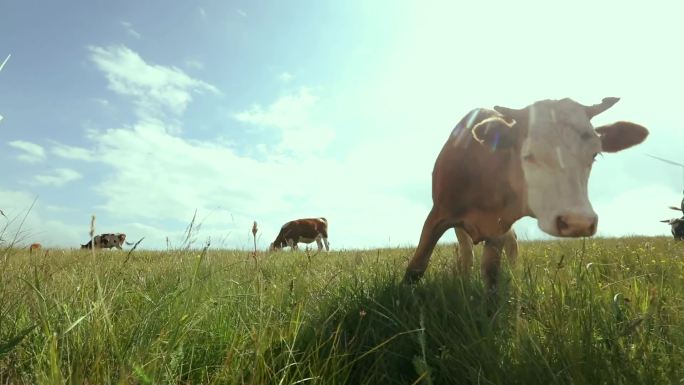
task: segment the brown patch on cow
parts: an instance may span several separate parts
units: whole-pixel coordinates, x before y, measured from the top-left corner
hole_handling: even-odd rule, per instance
[[[42,246],[40,243],[34,243],[29,246],[29,251],[31,255],[34,251],[36,251],[41,250]]]
[[[271,250],[281,249],[291,244],[293,250],[297,248],[297,243],[301,242],[308,243],[316,241],[320,251],[324,245],[329,252],[328,233],[328,224],[326,218],[321,217],[319,218],[309,218],[299,219],[288,222],[282,226],[280,231],[274,241],[270,246]]]
[[[81,246],[82,249],[92,249],[93,247],[96,249],[107,248],[111,248],[115,247],[120,250],[125,241],[126,235],[122,233],[113,234],[111,233],[95,235],[89,242]]]
[[[507,138],[513,144],[492,152],[489,147],[473,143],[464,147],[454,145],[456,139],[451,138],[446,142],[438,156],[433,171],[432,198],[440,217],[452,226],[458,225],[468,229],[476,244],[486,238],[500,235],[506,232],[516,220],[527,214],[526,207],[522,204],[525,194],[522,169],[519,160],[520,134]],[[499,115],[496,111],[482,109],[477,112],[477,120],[484,121]],[[462,120],[457,127],[462,126],[466,123]],[[474,125],[475,129],[482,126]]]
[[[621,121],[612,124],[599,127],[595,129],[600,136],[602,147],[602,151],[607,152],[617,152],[636,145],[644,141],[650,132],[644,127],[634,123]]]
[[[475,244],[487,240],[489,244],[488,249],[500,246],[506,239],[515,241],[515,236],[509,234],[512,224],[521,217],[530,214],[526,205],[526,194],[522,169],[520,162],[520,146],[525,134],[525,127],[519,127],[508,132],[507,146],[494,147],[471,141],[464,143],[463,131],[471,130],[483,121],[494,121],[502,116],[495,111],[486,109],[479,109],[470,113],[460,121],[438,155],[433,171],[432,194],[433,206],[424,224],[418,247],[408,266],[404,281],[411,282],[421,277],[427,266],[430,256],[438,240],[447,229],[455,227],[462,228]],[[489,266],[494,262],[498,267],[498,258],[491,257],[485,265]],[[487,133],[472,135],[486,142]],[[491,270],[488,266],[486,274],[491,277]],[[494,255],[494,251],[489,250],[486,255]],[[501,124],[497,129],[505,129]],[[464,261],[465,267],[470,264]]]

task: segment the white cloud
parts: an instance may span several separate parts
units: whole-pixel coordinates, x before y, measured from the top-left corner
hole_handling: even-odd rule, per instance
[[[203,7],[199,7],[198,10],[198,12],[202,18],[206,19],[207,17],[207,15],[205,9]]]
[[[197,208],[208,211],[216,207],[229,207],[247,211],[260,210],[261,187],[274,183],[286,183],[285,166],[263,164],[249,158],[237,156],[230,148],[209,142],[189,141],[168,133],[160,122],[141,121],[131,128],[109,129],[102,135],[94,135],[89,138],[96,143],[98,160],[110,166],[114,170],[107,182],[99,186],[96,190],[108,200],[104,207],[111,212],[138,217],[169,219],[185,218]],[[164,151],[152,151],[147,143],[152,143]],[[273,202],[271,194],[264,197]],[[273,201],[280,204],[287,203]]]
[[[285,158],[278,162],[260,161],[236,154],[232,148],[209,141],[190,141],[166,132],[163,128],[145,120],[130,128],[110,129],[103,135],[92,135],[98,160],[110,167],[107,180],[94,189],[105,200],[100,209],[120,219],[140,224],[137,236],[146,236],[145,246],[163,247],[166,235],[178,236],[180,228],[157,223],[187,223],[197,208],[200,217],[208,214],[198,239],[210,236],[216,242],[223,239],[226,246],[244,248],[249,246],[248,231],[253,220],[258,220],[261,232],[260,248],[266,247],[284,221],[303,216],[327,216],[331,221],[332,241],[335,248],[371,245],[387,246],[403,240],[416,238],[428,208],[394,192],[395,178],[378,178],[387,161],[370,161],[362,157],[377,155],[360,152],[358,158],[337,162],[321,158],[314,162]],[[154,143],[164,151],[150,151],[149,143]],[[349,173],[349,163],[364,167],[365,171],[354,166],[354,173]],[[363,218],[373,218],[373,221],[359,220],[358,213],[364,213]],[[400,214],[407,222],[395,220]]]
[[[58,187],[65,185],[65,184],[82,178],[81,174],[74,170],[66,168],[56,168],[52,174],[35,175],[34,179],[40,184],[49,185],[53,186]]]
[[[303,216],[328,216],[337,236],[333,236],[333,247],[349,247],[371,245],[386,245],[417,237],[427,208],[408,197],[393,191],[401,184],[396,176],[422,162],[410,162],[408,157],[401,157],[406,161],[395,164],[388,157],[378,157],[376,147],[369,145],[351,153],[348,159],[333,161],[322,155],[312,158],[301,157],[301,152],[317,152],[331,142],[333,133],[320,117],[320,97],[308,88],[301,88],[293,93],[283,95],[269,104],[256,104],[244,111],[233,114],[233,118],[260,131],[276,133],[277,144],[260,144],[254,146],[260,154],[266,154],[267,161],[260,161],[237,153],[230,138],[199,140],[188,140],[167,129],[169,119],[150,119],[143,115],[132,126],[89,132],[88,137],[93,143],[93,151],[62,146],[52,150],[60,156],[102,162],[110,169],[106,180],[94,189],[104,200],[99,209],[121,220],[133,221],[141,236],[149,236],[145,245],[159,247],[165,244],[163,236],[178,234],[178,223],[185,225],[196,209],[201,215],[211,213],[204,222],[201,234],[234,247],[249,247],[249,229],[253,220],[258,220],[261,231],[260,246],[265,246],[271,241],[284,221]],[[133,76],[123,75],[108,67],[104,71],[110,80],[110,89],[138,100],[147,83]],[[396,220],[396,207],[401,207],[401,215],[415,225],[406,226]],[[400,136],[386,139],[384,145],[404,145]],[[358,220],[358,212],[373,218],[372,222]],[[179,117],[190,99],[177,111]],[[145,62],[135,55],[138,66]],[[148,143],[155,143],[154,150]]]
[[[93,98],[92,100],[94,101],[103,107],[109,107],[110,105],[110,104],[109,100],[100,98]]]
[[[302,88],[295,94],[283,96],[265,108],[258,104],[253,105],[250,109],[235,114],[234,117],[239,121],[261,126],[281,128],[292,128],[300,126],[306,123],[311,110],[318,100],[316,96],[312,94],[310,90],[306,88]]]
[[[301,88],[295,94],[284,95],[268,106],[264,107],[259,104],[255,104],[251,108],[233,115],[234,119],[257,127],[275,129],[282,136],[278,149],[282,151],[291,151],[300,153],[312,151],[316,152],[326,147],[334,138],[333,130],[317,123],[313,113],[319,99],[307,88]]]
[[[89,47],[90,58],[107,77],[109,89],[119,94],[132,97],[137,107],[137,113],[140,118],[146,118],[150,119],[180,116],[192,100],[192,94],[206,92],[219,93],[215,87],[209,84],[191,77],[178,68],[156,65],[147,63],[135,52],[124,46],[119,45],[104,48],[95,46]]]
[[[128,35],[133,37],[137,39],[140,39],[141,37],[140,33],[135,30],[130,22],[122,21],[120,23],[123,28],[124,28]]]
[[[34,204],[34,198],[31,194],[21,191],[9,190],[0,188],[0,202],[4,202],[2,208],[6,215],[7,227],[0,225],[0,230],[5,229],[0,235],[6,243],[16,241],[19,246],[26,246],[31,243],[38,242],[47,247],[55,246],[66,247],[78,247],[81,236],[87,234],[86,226],[80,227],[70,225],[46,215],[41,199],[37,199]],[[49,206],[45,208],[50,210]]]
[[[30,142],[19,140],[8,142],[8,144],[12,147],[16,148],[24,152],[20,154],[17,157],[18,160],[30,163],[34,163],[43,161],[46,157],[45,151],[43,147],[39,145]]]
[[[294,75],[286,71],[279,73],[278,75],[278,79],[283,82],[286,83],[294,79]]]
[[[91,131],[88,137],[93,143],[92,150],[60,145],[51,149],[57,156],[103,163],[107,168],[107,179],[94,188],[103,201],[96,212],[110,216],[118,228],[130,229],[136,238],[146,236],[145,247],[164,247],[166,235],[177,245],[183,228],[197,208],[200,218],[207,216],[198,237],[198,243],[211,236],[214,246],[246,248],[250,246],[249,229],[253,220],[258,220],[261,231],[259,247],[264,249],[273,238],[284,221],[303,216],[328,216],[335,234],[330,238],[335,248],[375,245],[379,246],[394,245],[416,237],[428,208],[396,192],[397,178],[404,170],[391,171],[409,164],[409,160],[394,168],[391,159],[379,158],[370,145],[364,150],[354,152],[349,159],[334,161],[319,157],[315,162],[284,156],[277,161],[260,161],[237,154],[231,145],[209,140],[204,141],[184,139],[165,130],[162,122],[142,120],[130,127],[111,129],[101,132]],[[55,184],[59,178],[49,174],[43,182]],[[401,207],[401,215],[407,222],[396,221],[397,207]],[[359,211],[374,221],[359,221]],[[149,143],[155,143],[155,147],[164,151],[151,150]]]
[[[185,67],[197,70],[202,70],[205,68],[204,63],[198,60],[194,59],[189,59],[185,60]]]
[[[60,213],[64,213],[74,211],[72,208],[64,206],[56,205],[45,205],[45,210],[51,212]]]
[[[240,9],[236,9],[236,13],[240,16],[244,18],[245,17],[247,17],[247,13],[244,10]]]
[[[63,158],[70,159],[88,161],[92,161],[94,155],[92,150],[71,146],[60,144],[56,144],[51,150],[53,154]]]

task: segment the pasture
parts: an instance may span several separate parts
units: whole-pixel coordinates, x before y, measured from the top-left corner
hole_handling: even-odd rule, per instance
[[[684,384],[684,243],[667,238],[632,238],[521,242],[518,264],[512,268],[504,261],[498,303],[484,302],[482,282],[477,271],[467,283],[454,272],[454,245],[439,245],[424,279],[413,287],[399,284],[413,249],[384,249],[314,253],[284,251],[252,257],[249,251],[187,250],[118,252],[44,249],[30,255],[28,249],[3,249],[0,262],[0,383],[27,384],[435,384]]]

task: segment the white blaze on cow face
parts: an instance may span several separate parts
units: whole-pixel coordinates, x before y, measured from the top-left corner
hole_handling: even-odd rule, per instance
[[[498,118],[490,118],[482,121],[473,128],[473,136],[481,143],[490,146],[500,137],[505,138],[505,143],[514,144],[514,152],[519,154],[519,163],[522,176],[513,172],[509,174],[512,184],[521,184],[519,191],[524,198],[521,202],[524,214],[536,217],[540,228],[551,235],[571,237],[588,236],[595,234],[598,218],[589,201],[588,194],[588,180],[594,158],[600,152],[618,152],[643,142],[648,135],[648,129],[635,123],[621,121],[595,128],[590,124],[590,119],[614,105],[620,99],[610,97],[603,99],[601,103],[590,106],[584,106],[570,99],[540,101],[523,109],[513,109],[497,106],[493,108],[507,120],[505,125],[495,123]],[[509,126],[509,118],[514,122]]]
[[[601,151],[601,141],[590,122],[585,107],[569,99],[556,101],[544,101],[536,103],[529,108],[529,123],[526,137],[522,142],[520,155],[527,193],[528,208],[537,219],[539,228],[550,235],[572,237],[593,235],[596,231],[598,218],[591,205],[588,195],[588,181],[594,157]]]

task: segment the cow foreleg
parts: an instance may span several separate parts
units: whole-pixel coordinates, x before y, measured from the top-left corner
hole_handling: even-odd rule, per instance
[[[456,226],[455,231],[458,243],[458,247],[457,264],[459,270],[464,277],[469,277],[473,262],[474,257],[473,252],[473,243],[472,239],[468,233],[462,228]]]
[[[319,236],[317,236],[315,240],[316,240],[317,246],[317,251],[320,252],[323,248],[322,238],[319,234]]]
[[[290,247],[292,252],[293,252],[298,249],[297,243],[292,239],[287,239],[286,241],[288,246]]]
[[[485,241],[482,257],[481,266],[481,274],[485,282],[485,285],[488,293],[492,294],[496,292],[500,270],[501,254],[507,239],[511,239],[509,235],[504,234],[504,235],[495,238],[491,238]]]
[[[421,234],[420,240],[413,258],[409,262],[403,281],[405,283],[412,283],[420,279],[426,270],[433,250],[438,240],[450,226],[438,209],[433,208],[426,219]]]
[[[329,252],[330,248],[329,244],[328,239],[327,237],[324,237],[322,238],[325,246],[326,252]]]
[[[504,250],[510,265],[512,266],[515,265],[517,258],[518,252],[517,236],[515,232],[512,228],[503,235],[504,239]]]

